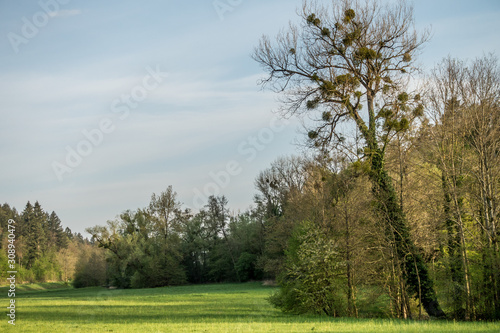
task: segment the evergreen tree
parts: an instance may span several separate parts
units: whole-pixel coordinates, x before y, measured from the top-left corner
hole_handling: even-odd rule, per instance
[[[9,219],[13,219],[16,223],[16,236],[20,230],[17,228],[21,227],[22,224],[20,220],[17,212],[15,208],[13,206],[12,208],[6,203],[2,205],[0,205],[0,250],[2,247],[3,242],[2,239],[8,236],[8,223]]]
[[[63,248],[66,248],[68,244],[68,239],[66,234],[64,231],[59,218],[55,212],[53,211],[50,215],[48,219],[49,244],[52,246],[55,246],[58,251]]]
[[[30,202],[28,201],[22,214],[22,218],[24,226],[21,231],[20,236],[24,238],[27,246],[26,252],[25,263],[27,268],[30,268],[33,264],[38,255],[36,240],[36,236],[33,232],[33,225],[36,224],[33,206],[32,206]]]
[[[37,200],[33,206],[34,220],[31,226],[32,227],[31,231],[32,237],[31,237],[36,245],[36,248],[39,253],[39,257],[47,251],[48,245],[47,239],[48,219],[48,215],[42,208],[39,202]]]
[[[64,232],[66,236],[69,241],[72,241],[74,238],[73,234],[70,228],[68,227],[66,227],[64,231]]]

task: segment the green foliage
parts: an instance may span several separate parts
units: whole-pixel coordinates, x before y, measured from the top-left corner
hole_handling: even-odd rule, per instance
[[[2,249],[0,251],[0,279],[3,281],[7,281],[5,280],[8,276],[7,271],[11,270],[9,268],[7,252]]]
[[[331,316],[341,316],[345,314],[345,307],[342,288],[345,268],[340,255],[338,245],[322,230],[310,222],[303,222],[294,232],[288,248],[285,269],[278,282],[282,287],[279,292],[269,299],[272,303],[286,312],[325,314]]]
[[[370,48],[366,47],[362,47],[358,49],[357,49],[355,53],[355,58],[359,60],[374,60],[380,58],[381,55],[374,50]]]
[[[104,286],[106,283],[106,267],[105,254],[101,249],[88,247],[90,248],[85,249],[81,255],[76,267],[76,271],[73,282],[73,286],[76,288],[81,288],[95,286]]]
[[[135,270],[130,280],[130,288],[146,288],[184,284],[186,280],[185,272],[180,264],[180,253],[174,253],[168,248],[158,248],[158,244],[141,244],[135,251],[133,255],[134,265],[133,267]],[[162,255],[150,255],[154,253],[158,253]]]
[[[313,25],[317,27],[319,27],[321,23],[320,19],[316,17],[317,16],[313,13],[307,17],[307,23]]]
[[[308,134],[309,139],[313,140],[317,138],[318,136],[318,132],[314,131],[309,131]]]
[[[345,15],[343,20],[346,24],[351,22],[355,17],[355,11],[352,9],[348,9],[345,11]]]
[[[235,219],[230,217],[226,197],[210,197],[204,209],[194,216],[187,210],[181,211],[170,186],[164,196],[153,195],[149,210],[127,211],[120,215],[120,219],[116,221],[109,221],[107,226],[98,226],[88,229],[101,248],[107,249],[107,268],[109,284],[121,288],[148,288],[183,284],[187,282],[196,283],[238,281],[258,278],[262,276],[261,271],[256,266],[262,237],[258,232],[259,225],[249,215],[241,214]]]
[[[68,276],[63,273],[68,271],[68,264],[64,269],[59,258],[62,250],[66,248],[68,244],[68,235],[72,235],[71,229],[67,228],[67,233],[63,231],[60,220],[55,212],[49,213],[43,210],[39,202],[37,202],[33,205],[28,201],[23,211],[19,215],[15,208],[11,207],[7,204],[0,205],[0,249],[4,249],[9,243],[7,238],[8,234],[8,220],[12,218],[15,222],[14,227],[16,254],[16,269],[18,272],[18,282],[23,282],[58,281]],[[8,263],[1,257],[0,257],[0,265]]]
[[[392,118],[393,114],[394,114],[392,110],[388,108],[384,108],[379,111],[378,116],[382,118],[388,119]]]
[[[318,98],[314,98],[316,99],[308,100],[306,103],[307,110],[308,109],[314,109],[319,105],[320,99]]]
[[[362,30],[357,27],[355,29],[350,32],[345,33],[344,38],[342,39],[342,43],[345,48],[352,46],[354,42],[355,41],[360,37],[362,32],[360,31]]]
[[[338,75],[335,79],[335,84],[350,88],[350,89],[354,90],[355,88],[359,87],[359,80],[358,80],[353,76],[349,73],[342,75]]]
[[[50,215],[47,221],[47,229],[46,231],[48,239],[50,243],[55,245],[56,249],[58,250],[68,247],[68,238],[63,229],[61,223],[61,221],[55,212],[53,211]]]
[[[33,283],[37,282],[35,278],[35,274],[33,270],[22,267],[19,267],[17,271],[18,273],[17,277],[20,281],[25,282]]]
[[[113,246],[113,251],[108,253],[108,272],[110,283],[114,286],[122,288],[141,288],[183,284],[186,280],[185,273],[180,264],[181,259],[181,255],[179,251],[179,239],[175,236],[171,236],[166,240],[162,237],[145,239],[137,234],[129,235],[114,239]]]
[[[407,93],[405,92],[403,92],[399,94],[397,98],[399,102],[404,104],[405,103],[409,100],[409,97]]]
[[[326,122],[331,121],[332,117],[332,113],[327,111],[326,111],[324,112],[323,112],[322,116],[322,120]]]
[[[240,278],[241,282],[246,282],[252,279],[258,278],[260,276],[255,276],[255,266],[257,259],[257,255],[246,252],[243,252],[239,257],[236,263],[236,269]]]
[[[353,43],[355,39],[353,35],[351,34],[345,34],[347,35],[343,38],[342,42],[344,46],[344,47],[348,47],[352,46]]]
[[[319,89],[323,98],[327,98],[335,94],[337,90],[336,88],[336,84],[330,81],[322,81],[322,82],[319,87]]]
[[[408,119],[404,117],[399,121],[399,123],[397,129],[399,131],[404,131],[408,129],[410,124]]]
[[[414,108],[412,113],[414,117],[422,117],[424,114],[424,106],[421,104],[419,104]]]
[[[55,253],[51,252],[35,260],[34,264],[32,265],[31,270],[33,274],[33,279],[38,282],[55,281],[61,281],[61,268],[57,263],[55,259]]]
[[[371,169],[370,165],[368,162],[364,161],[356,161],[352,163],[350,167],[354,173],[368,175]]]

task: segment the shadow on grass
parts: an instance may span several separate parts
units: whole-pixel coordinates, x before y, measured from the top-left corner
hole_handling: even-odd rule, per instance
[[[248,283],[234,284],[214,284],[177,286],[153,288],[137,289],[110,289],[103,287],[92,287],[76,289],[69,287],[53,290],[39,290],[33,289],[28,291],[26,286],[16,296],[36,299],[51,298],[65,298],[69,297],[73,299],[94,297],[96,295],[109,295],[110,297],[119,295],[126,298],[143,297],[157,297],[186,295],[184,296],[200,297],[216,293],[221,295],[248,294],[254,291],[262,292],[264,290],[269,290],[270,293],[277,288],[264,286],[259,283],[255,282]],[[3,290],[0,287],[0,292]]]
[[[200,307],[195,304],[187,304],[183,306],[166,304],[155,306],[144,305],[140,306],[134,305],[129,306],[121,305],[74,305],[71,310],[66,306],[49,306],[42,308],[27,309],[27,311],[20,311],[19,316],[20,322],[25,317],[41,322],[77,323],[92,322],[96,324],[139,323],[155,324],[166,323],[172,324],[195,323],[282,323],[294,324],[301,323],[352,323],[373,322],[387,323],[387,320],[369,319],[335,318],[323,316],[300,316],[285,314],[278,311],[263,311],[257,307],[253,309],[243,306],[218,308],[216,303],[204,305]],[[409,325],[410,321],[390,321],[403,325]]]
[[[16,314],[20,324],[32,325],[36,328],[41,327],[48,327],[55,324],[61,327],[77,327],[77,325],[101,328],[107,325],[140,325],[151,324],[198,325],[243,324],[286,325],[307,324],[312,326],[322,324],[331,327],[341,328],[338,332],[347,332],[349,328],[357,330],[361,327],[374,327],[383,332],[390,326],[391,332],[404,331],[410,328],[412,332],[421,332],[420,329],[427,325],[426,330],[441,331],[440,326],[447,322],[421,322],[385,319],[369,319],[335,318],[322,316],[285,314],[271,306],[265,299],[275,288],[262,286],[258,283],[247,283],[245,284],[226,284],[200,285],[146,289],[122,289],[90,288],[20,293],[18,299],[19,308]],[[320,332],[325,329],[319,327],[315,332]]]

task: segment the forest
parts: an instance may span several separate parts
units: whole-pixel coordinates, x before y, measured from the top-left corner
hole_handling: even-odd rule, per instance
[[[279,157],[255,178],[254,203],[246,212],[230,212],[226,196],[210,196],[201,211],[194,212],[184,207],[172,186],[152,195],[148,206],[124,211],[114,220],[87,229],[90,239],[63,229],[57,214],[45,212],[39,203],[28,203],[21,213],[7,204],[0,207],[1,247],[7,248],[7,220],[16,220],[16,244],[20,277],[25,281],[71,281],[75,287],[108,286],[119,288],[149,288],[174,285],[269,280],[281,287],[268,299],[274,306],[290,313],[314,313],[337,317],[443,318],[472,321],[500,319],[500,69],[497,56],[487,53],[475,59],[461,59],[450,56],[440,60],[430,72],[424,73],[418,66],[417,57],[430,37],[430,31],[417,32],[414,27],[412,8],[404,0],[388,6],[344,0],[326,8],[319,2],[306,2],[300,11],[301,25],[291,25],[274,37],[263,36],[252,57],[268,75],[262,80],[263,87],[276,92],[282,99],[281,115],[303,118],[305,131],[302,155]],[[7,267],[7,253],[1,251],[0,266]]]

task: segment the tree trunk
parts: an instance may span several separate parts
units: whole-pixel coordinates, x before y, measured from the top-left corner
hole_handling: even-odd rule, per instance
[[[440,318],[446,317],[438,302],[436,294],[433,287],[433,282],[429,274],[426,264],[418,252],[410,236],[409,230],[405,216],[397,199],[397,193],[392,184],[392,182],[383,165],[383,152],[378,148],[372,147],[372,169],[371,178],[374,184],[373,190],[379,205],[379,210],[386,221],[387,231],[394,234],[394,245],[396,249],[396,254],[399,260],[406,284],[412,295],[419,295],[419,289],[421,292],[422,303],[429,316]]]
[[[495,194],[492,187],[494,177],[491,176],[487,155],[482,149],[479,152],[480,171],[479,180],[481,184],[481,194],[484,225],[483,231],[485,234],[485,242],[486,246],[485,253],[486,258],[484,268],[485,284],[489,292],[487,303],[491,309],[491,313],[490,318],[497,319],[500,317],[500,298],[499,281],[498,281],[500,269],[499,265],[496,223],[497,208],[494,200]]]
[[[447,180],[447,175],[444,169],[442,171],[442,187],[444,195],[444,206],[445,222],[447,233],[447,244],[449,263],[448,267],[452,283],[452,298],[453,318],[458,319],[465,319],[465,310],[463,306],[464,294],[463,288],[464,284],[463,266],[463,262],[461,258],[461,242],[460,233],[458,229],[456,221],[453,217],[452,208],[452,198]]]
[[[347,309],[349,317],[357,317],[357,310],[355,300],[355,292],[354,287],[352,267],[351,258],[351,246],[350,242],[351,238],[350,231],[350,227],[347,201],[344,208],[345,218],[345,225],[346,229],[345,233],[346,251],[346,260],[347,268],[346,266],[347,284]]]
[[[463,270],[464,280],[466,308],[465,309],[465,320],[469,320],[474,319],[474,310],[471,292],[471,281],[469,270],[469,262],[468,258],[465,238],[465,234],[463,225],[462,214],[458,207],[458,202],[456,202],[458,213],[457,218],[460,241],[461,254]],[[456,201],[456,196],[454,200]]]

